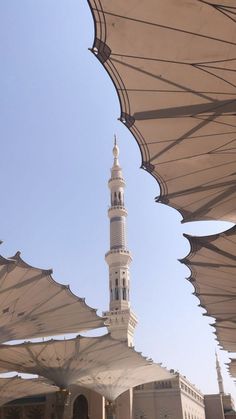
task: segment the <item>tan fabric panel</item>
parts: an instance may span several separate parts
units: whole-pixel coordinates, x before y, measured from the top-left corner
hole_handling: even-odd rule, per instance
[[[36,395],[50,393],[55,392],[59,390],[55,385],[48,383],[44,380],[40,379],[24,379],[17,376],[9,378],[0,378],[0,406],[10,401],[23,397]]]
[[[231,362],[227,365],[229,365],[229,369],[228,367],[231,376],[234,378],[236,378],[236,359],[232,359],[231,357]]]
[[[7,259],[0,257],[0,342],[6,342],[12,340],[38,337],[69,333],[74,333],[99,327],[103,327],[104,323],[103,319],[96,314],[96,310],[91,308],[86,304],[84,299],[78,297],[71,292],[69,286],[62,285],[56,282],[52,277],[52,271],[48,271],[33,267],[25,263],[21,258],[18,252],[14,257]]]
[[[51,340],[46,342],[34,343],[27,342],[19,345],[0,345],[0,366],[10,371],[16,371],[24,373],[36,374],[45,377],[61,388],[66,388],[72,384],[77,384],[97,391],[108,399],[113,400],[126,390],[139,384],[156,380],[172,378],[174,376],[158,364],[154,364],[132,348],[127,346],[127,343],[112,339],[109,334],[99,337],[79,337],[68,340]]]
[[[200,306],[206,309],[208,315],[215,318],[216,335],[220,343],[223,348],[232,352],[236,351],[236,278],[235,274],[236,270],[236,226],[227,231],[213,236],[199,237],[185,236],[189,241],[191,248],[189,255],[180,261],[188,266],[191,272],[189,279],[195,290],[195,295],[200,299]]]
[[[157,200],[174,207],[180,211],[183,216],[183,221],[217,219],[236,222],[236,138],[235,110],[236,106],[236,77],[235,73],[236,45],[234,2],[226,1],[222,7],[220,2],[193,0],[148,0],[144,2],[137,0],[89,0],[94,19],[95,29],[95,38],[92,50],[108,72],[113,81],[120,100],[122,122],[130,129],[137,141],[142,155],[142,167],[148,171],[158,180],[160,187],[160,195]]]
[[[226,350],[230,352],[236,352],[236,322],[234,321],[224,321],[222,322],[216,322],[216,324],[214,324],[216,336],[222,347]]]

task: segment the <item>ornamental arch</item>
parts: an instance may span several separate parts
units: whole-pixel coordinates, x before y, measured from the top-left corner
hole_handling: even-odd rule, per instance
[[[79,395],[75,400],[73,406],[73,419],[89,419],[88,412],[88,403],[87,398],[83,395]]]

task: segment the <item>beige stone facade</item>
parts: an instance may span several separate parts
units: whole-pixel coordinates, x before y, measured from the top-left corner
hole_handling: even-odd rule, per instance
[[[154,382],[137,387],[134,391],[134,419],[205,419],[204,397],[201,392],[184,377],[177,373],[176,377],[170,380]]]
[[[211,395],[206,395],[205,398],[205,403],[206,419],[224,419],[224,413],[222,400],[222,396],[219,394],[215,394]]]
[[[234,403],[232,398],[230,394],[208,394],[210,395],[205,395],[204,399],[205,403],[206,419],[236,419],[236,414],[234,411]]]

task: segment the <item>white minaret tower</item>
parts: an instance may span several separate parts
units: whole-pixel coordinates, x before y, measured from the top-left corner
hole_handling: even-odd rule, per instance
[[[216,358],[216,363],[217,379],[218,383],[219,391],[220,394],[224,394],[223,377],[222,379],[221,369],[219,361],[217,354],[217,352],[215,352]]]
[[[130,283],[129,266],[132,260],[131,254],[127,248],[126,235],[126,222],[127,212],[124,205],[124,193],[125,183],[120,165],[118,160],[119,154],[119,149],[116,143],[116,136],[113,151],[114,161],[111,170],[111,177],[108,183],[111,199],[111,205],[108,211],[108,215],[110,219],[110,250],[106,253],[105,258],[109,268],[109,278],[110,304],[109,311],[103,314],[108,317],[107,325],[112,337],[116,339],[128,341],[128,345],[133,345],[133,340],[134,330],[137,323],[137,319],[130,307]]]

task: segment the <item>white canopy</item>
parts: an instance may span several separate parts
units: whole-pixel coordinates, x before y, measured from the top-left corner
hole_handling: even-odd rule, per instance
[[[166,369],[157,364],[153,364],[132,348],[127,346],[127,343],[112,339],[109,334],[99,337],[84,337],[78,336],[77,338],[68,340],[52,340],[45,342],[33,343],[27,342],[17,345],[0,345],[0,367],[13,371],[35,374],[45,377],[61,388],[68,388],[69,385],[76,384],[93,389],[109,399],[113,400],[120,394],[129,388],[145,382],[149,382],[154,380],[167,379],[173,377]]]
[[[48,383],[44,380],[40,379],[23,379],[18,376],[8,378],[0,378],[0,406],[10,401],[23,397],[36,395],[56,392],[58,389],[55,385]]]
[[[179,210],[183,217],[183,221],[217,219],[236,222],[236,145],[235,134],[236,74],[235,69],[236,55],[235,0],[142,0],[89,0],[95,27],[95,38],[92,50],[109,74],[115,86],[120,101],[121,111],[120,119],[131,131],[138,143],[142,157],[142,167],[153,175],[159,183],[161,191],[158,200]]]
[[[35,268],[25,263],[21,258],[19,252],[13,257],[6,259],[0,256],[0,342],[5,342],[13,340],[69,333],[75,333],[104,326],[104,320],[96,314],[96,310],[91,308],[86,304],[84,299],[78,297],[71,292],[69,286],[62,285],[56,282],[51,275],[53,271]]]
[[[214,324],[215,330],[215,334],[222,347],[226,350],[232,352],[236,352],[236,320],[230,321],[217,322]]]
[[[230,363],[228,364],[228,368],[231,376],[234,378],[236,378],[236,359],[230,358]]]
[[[236,351],[236,291],[236,226],[224,232],[213,236],[197,237],[186,235],[185,236],[190,242],[191,249],[189,255],[181,261],[191,269],[191,275],[189,279],[195,289],[195,294],[199,299],[202,307],[206,309],[208,315],[215,318],[216,335],[224,349],[231,351]]]
[[[96,373],[91,370],[86,376],[78,380],[77,384],[95,391],[99,393],[109,401],[113,401],[121,394],[129,389],[141,384],[155,381],[172,379],[175,376],[159,364],[153,363],[141,365],[140,360],[133,358],[128,361],[128,365],[124,365],[122,361],[118,367],[109,369],[102,369]]]

